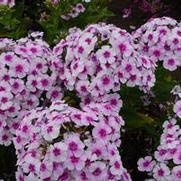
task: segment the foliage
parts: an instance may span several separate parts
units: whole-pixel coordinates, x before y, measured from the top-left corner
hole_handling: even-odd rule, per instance
[[[28,34],[29,31],[41,31],[45,32],[45,39],[51,44],[55,44],[60,38],[64,37],[68,31],[68,29],[75,26],[83,28],[88,24],[95,23],[99,21],[105,21],[109,17],[113,15],[107,8],[106,6],[108,2],[107,0],[93,0],[89,3],[83,2],[80,0],[62,0],[55,4],[48,0],[44,1],[44,0],[31,1],[21,0],[17,0],[14,7],[10,8],[8,6],[0,5],[0,37],[14,38],[17,39]],[[72,7],[81,2],[85,6],[85,11],[79,14],[78,16],[67,21],[62,19],[61,16],[71,11]]]

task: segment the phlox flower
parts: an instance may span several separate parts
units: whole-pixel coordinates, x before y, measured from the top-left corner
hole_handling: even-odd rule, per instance
[[[163,163],[159,164],[161,165],[156,165],[153,170],[153,177],[157,180],[161,180],[162,181],[167,180],[166,177],[167,179],[167,175],[168,177],[170,173],[170,169]]]
[[[90,167],[91,177],[92,181],[94,179],[98,181],[104,180],[106,175],[105,173],[106,165],[104,163],[100,162],[97,162],[93,163]]]
[[[147,156],[144,158],[139,159],[138,164],[138,170],[143,171],[147,171],[148,172],[152,171],[155,164],[155,161],[153,161],[151,156]]]
[[[75,135],[70,135],[66,141],[65,141],[68,146],[68,150],[70,153],[71,155],[71,153],[77,156],[80,156],[82,154],[84,146],[85,146],[82,142],[79,137],[79,135],[73,134]]]
[[[96,126],[93,130],[93,137],[97,139],[101,139],[99,140],[105,142],[109,141],[110,137],[111,130],[110,127],[105,124],[101,124],[103,123],[96,125]]]
[[[66,159],[67,149],[68,149],[66,144],[64,143],[58,142],[60,143],[55,143],[55,144],[51,146],[50,151],[50,159],[56,162],[57,161],[65,161]]]
[[[11,68],[10,71],[9,70],[11,76],[20,78],[24,78],[28,72],[29,70],[28,68],[29,66],[27,62],[23,62],[18,59],[19,60],[14,61],[12,66],[12,70]]]
[[[53,168],[53,164],[50,162],[48,161],[50,160],[46,160],[40,164],[40,177],[43,181],[44,178],[46,181],[47,178],[51,178],[51,176]]]
[[[173,71],[177,69],[177,65],[176,58],[173,57],[173,58],[166,59],[163,63],[163,67],[171,71]]]
[[[96,55],[97,55],[98,58],[99,56],[99,60],[102,64],[111,63],[109,64],[114,63],[115,59],[115,56],[116,54],[113,49],[108,46],[104,46],[99,50],[98,50]]]
[[[123,171],[122,162],[121,164],[120,159],[116,159],[113,161],[111,161],[112,163],[111,162],[112,166],[110,169],[111,173],[115,175],[116,175],[122,172]]]
[[[45,140],[50,141],[51,141],[56,138],[59,134],[60,130],[60,127],[57,125],[53,123],[49,123],[48,125],[42,127],[42,134]]]

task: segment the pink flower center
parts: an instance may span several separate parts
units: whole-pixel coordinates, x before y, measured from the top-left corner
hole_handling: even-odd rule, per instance
[[[159,177],[160,176],[164,176],[164,170],[163,169],[159,169],[158,172]]]
[[[27,101],[27,105],[32,106],[33,105],[33,101],[31,99]]]
[[[97,149],[93,152],[98,156],[100,156],[102,153],[100,149]]]
[[[34,47],[33,46],[30,50],[33,54],[37,53],[37,49]]]
[[[53,130],[53,126],[49,126],[47,130],[47,133],[51,133]]]
[[[81,120],[81,114],[74,114],[74,117],[77,119]]]
[[[17,143],[20,143],[21,141],[21,137],[19,136],[18,135],[16,139]]]
[[[145,52],[148,52],[149,48],[146,44],[143,48],[144,53]]]
[[[169,59],[168,61],[168,65],[173,66],[175,64],[175,60],[173,59]]]
[[[60,149],[56,148],[54,148],[53,151],[53,153],[56,157],[60,155],[61,154]]]
[[[92,44],[90,43],[92,42],[90,38],[86,38],[88,39],[85,39],[85,43],[86,41],[88,44]]]
[[[32,80],[31,85],[34,87],[36,87],[38,83],[37,82],[36,80]]]
[[[101,137],[106,137],[107,134],[105,129],[100,129],[99,134]]]
[[[123,73],[119,71],[118,73],[118,77],[121,78],[123,78]]]
[[[46,79],[42,79],[41,82],[41,83],[43,87],[47,87],[49,83],[50,82]]]
[[[78,68],[78,64],[76,63],[73,65],[73,69],[77,69]]]
[[[165,29],[161,29],[160,32],[160,34],[166,35],[167,31]]]
[[[105,58],[109,58],[110,56],[110,52],[109,51],[105,51],[103,54]]]
[[[7,141],[8,140],[8,136],[7,135],[3,135],[2,138],[3,141]]]
[[[180,41],[176,38],[174,38],[173,42],[176,46],[179,42]]]
[[[51,95],[52,98],[57,98],[59,94],[60,93],[56,90],[54,90]]]
[[[44,172],[45,170],[46,172],[46,166],[43,162],[40,167],[40,171]]]
[[[150,163],[150,161],[146,160],[148,161],[144,161],[143,165],[144,167],[148,167]]]
[[[83,92],[87,92],[87,90],[86,86],[81,86],[81,91]]]
[[[15,108],[16,107],[12,106],[7,110],[12,113],[15,112]]]
[[[26,54],[27,50],[26,48],[20,48],[20,52],[21,50],[24,54],[25,52]]]
[[[10,76],[8,75],[4,75],[3,78],[3,80],[7,81],[10,80]]]
[[[149,33],[148,38],[150,41],[153,39],[153,35],[151,34],[150,35]]]
[[[100,168],[96,168],[96,169],[93,173],[94,176],[99,176],[102,172]]]
[[[36,66],[37,69],[42,69],[43,67],[44,66],[40,63],[39,62]]]
[[[131,64],[127,64],[125,68],[126,71],[129,72],[132,70],[132,65]]]
[[[181,35],[181,31],[177,31],[177,33],[180,37]]]
[[[79,162],[79,158],[74,156],[71,156],[70,158],[72,163],[74,163],[74,164]]]
[[[5,91],[6,89],[4,87],[0,86],[0,91]]]
[[[172,122],[171,124],[170,122],[167,126],[168,129],[172,128],[173,126]]]
[[[78,149],[78,145],[74,142],[70,142],[72,143],[69,143],[69,149],[72,151],[76,151]]]
[[[7,62],[11,62],[12,60],[12,56],[10,55],[5,55],[5,59]]]
[[[121,166],[119,162],[117,160],[114,164],[114,165],[116,169],[120,169]]]
[[[120,44],[119,45],[119,49],[122,54],[126,49],[126,45],[122,43]]]
[[[14,82],[14,84],[12,85],[14,89],[18,89],[19,87],[19,83],[18,82]]]
[[[167,151],[163,149],[159,150],[160,157],[161,156],[165,155]]]
[[[181,178],[181,171],[177,171],[176,175],[178,177],[176,178]]]
[[[108,77],[104,77],[103,80],[102,80],[104,85],[108,85],[110,83],[110,79]]]
[[[81,46],[79,47],[78,48],[78,53],[82,54],[84,50],[85,49]]]
[[[21,73],[23,72],[23,66],[21,64],[17,64],[19,65],[16,65],[15,70],[16,72]]]
[[[82,172],[81,175],[81,179],[84,180],[88,180],[87,176],[86,176],[85,172]]]
[[[28,126],[26,125],[24,125],[22,129],[23,132],[26,133],[27,133],[28,129]]]
[[[14,122],[12,126],[13,128],[13,129],[17,130],[19,126],[19,125],[16,121],[15,124]]]
[[[147,76],[147,81],[151,81],[152,79],[150,75]]]
[[[135,81],[136,79],[136,75],[131,75],[130,79],[131,81]]]
[[[8,102],[8,98],[6,97],[2,97],[1,102],[3,103],[7,103]]]
[[[156,58],[160,57],[161,54],[159,50],[155,50],[153,53],[155,57],[158,57]]]
[[[35,172],[35,166],[33,164],[29,164],[29,171],[31,172]]]

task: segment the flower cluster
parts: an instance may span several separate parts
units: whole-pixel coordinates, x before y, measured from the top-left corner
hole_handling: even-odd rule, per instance
[[[154,71],[155,69],[155,65],[150,59],[143,55],[143,56],[136,51],[135,52],[134,44],[132,40],[132,36],[126,31],[116,27],[113,25],[99,24],[89,26],[83,31],[76,29],[71,29],[69,34],[66,39],[60,41],[60,43],[55,46],[53,50],[54,54],[58,56],[60,61],[53,61],[52,63],[56,68],[58,72],[60,78],[64,83],[68,90],[76,90],[79,96],[84,97],[98,97],[102,96],[111,92],[115,92],[119,90],[121,84],[125,84],[131,87],[138,86],[145,91],[150,89],[154,85],[155,79]]]
[[[137,50],[141,53],[150,57],[150,59],[154,61],[154,62],[163,61],[163,67],[168,70],[173,71],[177,69],[177,67],[181,67],[181,57],[180,59],[181,51],[181,30],[179,25],[176,20],[170,18],[164,17],[162,18],[156,18],[152,20],[151,20],[142,26],[133,33],[133,37],[136,45],[137,45]]]
[[[81,3],[77,3],[76,5],[72,7],[71,11],[67,14],[65,15],[61,15],[61,18],[64,20],[69,20],[69,19],[78,17],[81,12],[82,14],[85,10],[85,8],[83,4]]]
[[[117,148],[120,144],[120,129],[124,122],[121,116],[119,116],[118,112],[113,111],[114,109],[109,103],[93,103],[88,106],[86,106],[81,110],[69,106],[62,101],[55,101],[48,109],[38,108],[31,111],[25,115],[17,132],[14,141],[15,146],[18,157],[17,166],[18,164],[18,170],[16,174],[17,181],[26,180],[59,180],[92,181],[94,180],[99,181],[110,180],[117,181],[121,179],[127,181],[131,180],[130,176],[123,167],[119,153]]]
[[[51,101],[62,97],[61,88],[56,80],[56,77],[54,73],[54,70],[50,69],[49,62],[55,58],[52,53],[49,47],[42,39],[42,33],[33,33],[30,37],[25,38],[15,41],[8,39],[1,39],[0,54],[0,72],[1,70],[0,79],[0,144],[9,145],[11,142],[11,134],[14,134],[19,125],[21,118],[25,112],[34,108],[40,105],[43,106],[47,106]]]
[[[141,158],[138,162],[138,169],[141,171],[145,171],[150,173],[150,175],[153,175],[154,179],[158,181],[180,181],[181,179],[181,130],[180,126],[176,124],[176,120],[172,118],[167,121],[164,122],[163,127],[164,128],[163,133],[161,136],[160,144],[157,148],[157,151],[155,151],[154,156],[155,160],[153,160],[151,156],[146,156],[145,158]]]
[[[138,9],[143,16],[145,14],[147,18],[145,19],[151,18],[158,17],[160,12],[163,12],[168,14],[173,10],[173,6],[170,3],[161,1],[162,0],[151,0],[153,1],[147,0],[132,0],[128,5],[127,7],[122,10],[123,16],[121,17],[126,18],[131,18],[129,17],[134,16],[134,12],[135,10],[138,11]]]
[[[10,8],[14,6],[15,4],[15,0],[0,0],[0,5],[6,5],[10,7]]]

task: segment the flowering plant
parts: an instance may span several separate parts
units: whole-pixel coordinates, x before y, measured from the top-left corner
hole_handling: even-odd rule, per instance
[[[0,7],[5,15],[0,18],[0,23],[3,27],[0,31],[8,30],[6,38],[0,39],[0,122],[0,145],[10,146],[12,139],[16,150],[17,160],[17,166],[16,179],[20,181],[25,180],[91,180],[103,181],[112,180],[130,181],[131,177],[125,167],[121,144],[122,140],[121,134],[127,132],[127,127],[136,128],[146,128],[153,134],[161,122],[157,123],[158,118],[162,116],[161,110],[169,113],[170,106],[175,115],[169,114],[169,121],[163,124],[164,131],[161,137],[161,143],[154,155],[154,160],[149,156],[138,161],[138,170],[150,172],[156,180],[171,180],[180,179],[180,129],[175,120],[181,118],[181,105],[180,96],[181,92],[179,86],[175,87],[172,91],[177,97],[174,101],[168,102],[163,101],[160,90],[170,93],[169,88],[176,83],[168,74],[168,70],[173,72],[181,67],[180,55],[181,31],[180,23],[173,19],[164,17],[151,20],[131,34],[111,24],[102,23],[89,25],[83,30],[76,28],[68,28],[76,25],[81,28],[88,24],[101,20],[110,15],[105,8],[101,8],[107,1],[91,0],[80,1],[76,0],[71,1],[47,0],[43,1],[32,2],[31,12],[26,1],[17,2],[15,6],[5,4]],[[26,23],[18,28],[25,30],[21,32],[17,28],[21,20],[30,22],[31,30],[40,29],[44,31],[47,44],[43,39],[43,33],[35,32],[24,38],[16,40],[10,38],[16,38],[26,32]],[[22,10],[17,20],[16,15],[18,8]],[[123,130],[124,122],[122,116],[126,121],[126,126]],[[52,49],[49,45],[55,45]],[[75,100],[75,105],[71,104]],[[160,78],[158,75],[161,71]],[[73,95],[70,99],[69,95]]]
[[[120,136],[119,132],[120,128],[124,123],[123,119],[115,111],[107,112],[105,109],[105,103],[101,104],[97,104],[93,103],[88,106],[86,106],[81,110],[73,108],[61,101],[56,101],[47,109],[38,108],[30,112],[25,115],[17,132],[14,142],[18,158],[17,165],[18,163],[18,170],[16,174],[18,180],[27,180],[31,179],[36,180],[98,180],[102,181],[105,180],[114,180],[114,181],[122,179],[131,180],[131,179],[127,172],[123,167],[119,153],[117,148],[120,144]]]

